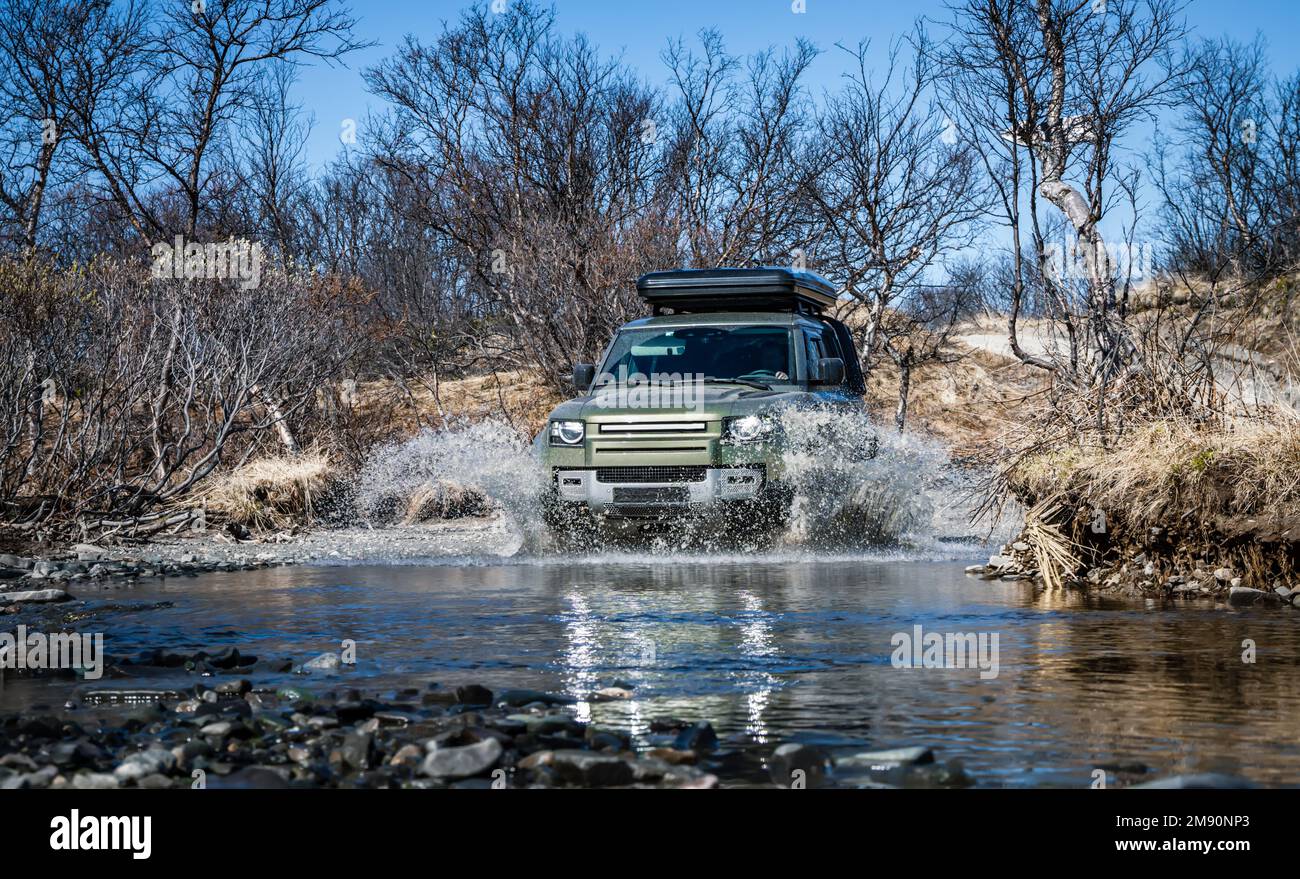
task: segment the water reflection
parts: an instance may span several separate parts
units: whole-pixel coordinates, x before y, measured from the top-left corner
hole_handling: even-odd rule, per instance
[[[1094,766],[1138,762],[1155,772],[1224,770],[1272,783],[1300,782],[1300,750],[1293,733],[1300,716],[1300,648],[1294,612],[1276,608],[1233,610],[1207,602],[1168,607],[1037,591],[1023,584],[980,581],[961,576],[963,562],[676,559],[628,559],[582,564],[296,568],[223,574],[135,590],[133,600],[171,599],[176,607],[115,617],[105,634],[108,652],[123,655],[158,646],[181,650],[233,646],[261,656],[307,658],[352,637],[358,644],[358,668],[344,676],[309,680],[312,687],[482,683],[493,688],[530,687],[574,695],[580,718],[646,733],[654,717],[711,721],[721,734],[768,742],[799,736],[882,747],[923,743],[961,760],[982,784],[1088,785]],[[897,669],[890,664],[891,635],[916,625],[935,632],[998,632],[1001,648],[999,677],[982,681],[977,670]],[[6,707],[55,698],[59,685],[17,682],[0,694]],[[592,693],[613,684],[631,686],[632,699],[596,702]],[[1255,663],[1241,661],[1246,638],[1258,645]]]

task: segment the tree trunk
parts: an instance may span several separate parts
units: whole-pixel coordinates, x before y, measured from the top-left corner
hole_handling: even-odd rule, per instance
[[[910,392],[910,375],[912,368],[910,360],[904,359],[899,365],[899,384],[898,401],[895,416],[895,422],[899,433],[903,432],[905,426]]]

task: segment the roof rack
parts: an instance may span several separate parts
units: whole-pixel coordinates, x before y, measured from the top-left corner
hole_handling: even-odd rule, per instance
[[[697,312],[747,311],[772,311],[819,314],[833,307],[837,299],[835,287],[817,274],[780,267],[750,268],[686,269],[652,272],[641,276],[637,282],[638,293],[653,309],[653,314]]]

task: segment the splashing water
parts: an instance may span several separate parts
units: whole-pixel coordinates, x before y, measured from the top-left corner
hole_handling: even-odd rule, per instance
[[[936,502],[932,489],[948,462],[947,454],[936,444],[917,435],[879,429],[866,413],[847,413],[826,408],[790,409],[782,412],[781,425],[785,437],[784,478],[795,490],[786,541],[821,548],[861,547],[926,539],[932,534]]]
[[[790,408],[779,416],[786,449],[782,457],[784,479],[794,491],[788,524],[773,535],[784,548],[826,551],[934,543],[936,519],[953,506],[947,454],[938,444],[916,435],[881,429],[864,413],[846,413],[842,410]],[[547,481],[535,447],[509,424],[489,419],[444,430],[425,429],[409,439],[388,444],[376,450],[357,476],[355,494],[359,511],[370,521],[416,520],[427,499],[457,492],[481,493],[491,506],[505,512],[531,552],[548,546],[541,506]],[[727,546],[727,525],[704,521],[652,532],[642,538],[657,553],[688,549],[716,550]],[[582,552],[607,549],[605,536],[577,543]]]
[[[539,529],[538,502],[545,483],[541,466],[528,443],[513,427],[501,421],[487,420],[443,430],[424,429],[411,438],[384,445],[373,452],[356,478],[356,499],[359,512],[372,522],[401,517],[409,521],[417,519],[422,499],[446,497],[448,493],[479,492],[513,518],[516,526],[526,534]]]

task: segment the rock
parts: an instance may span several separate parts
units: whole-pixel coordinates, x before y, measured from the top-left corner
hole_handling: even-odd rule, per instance
[[[35,579],[45,578],[58,571],[59,569],[58,565],[53,562],[46,560],[35,561],[31,570],[31,576]]]
[[[113,774],[120,781],[136,781],[148,775],[168,771],[175,765],[175,757],[170,751],[155,747],[147,750],[130,754],[115,768]]]
[[[1239,577],[1233,577],[1229,582],[1230,588],[1237,588],[1243,586],[1243,579]]]
[[[4,592],[0,594],[0,602],[25,603],[38,603],[64,601],[69,599],[68,593],[63,589],[46,589]]]
[[[930,764],[934,762],[934,756],[931,749],[921,746],[915,746],[869,752],[863,752],[844,757],[835,757],[834,764],[837,771],[842,770],[853,771],[885,766],[912,765]]]
[[[635,773],[632,765],[622,757],[579,750],[559,750],[551,752],[548,764],[560,779],[566,783],[590,787],[606,787],[627,785],[633,782]]]
[[[670,748],[656,748],[648,751],[646,756],[663,761],[671,765],[694,765],[698,759],[698,755],[692,751],[681,751]]]
[[[1285,601],[1289,601],[1294,593],[1287,586],[1278,585],[1274,587],[1274,592],[1280,596]]]
[[[230,734],[234,725],[231,721],[219,721],[203,726],[200,730],[200,734],[206,736],[211,736],[219,738],[224,738]]]
[[[1214,579],[1222,583],[1228,583],[1233,577],[1233,571],[1229,568],[1224,567],[1216,569],[1213,573]]]
[[[1018,541],[1013,543],[1011,547],[1014,551],[1022,553],[1030,551],[1030,545],[1022,541]]]
[[[1228,603],[1234,605],[1248,605],[1256,603],[1264,599],[1272,597],[1272,594],[1261,590],[1237,585],[1230,588],[1228,598]]]
[[[291,786],[281,773],[269,767],[252,766],[241,769],[226,776],[214,776],[209,772],[207,785],[208,789],[287,789]]]
[[[1178,775],[1132,786],[1136,789],[1250,789],[1256,786],[1245,778],[1217,773],[1202,773],[1200,774]]]
[[[978,575],[986,572],[987,567],[986,565],[974,565],[968,566],[964,569],[964,573],[970,575]]]
[[[496,704],[504,706],[517,707],[534,703],[539,703],[550,706],[575,704],[577,700],[569,696],[525,689],[511,689],[503,692],[497,697]]]
[[[612,701],[630,699],[633,693],[625,689],[617,687],[605,687],[595,691],[592,695],[591,701],[595,702]]]
[[[82,772],[73,776],[71,780],[71,787],[75,789],[88,790],[115,789],[119,787],[119,781],[113,774],[90,772]]]
[[[0,566],[17,570],[31,570],[34,563],[32,560],[5,553],[0,553]]]
[[[504,750],[500,742],[493,738],[488,738],[481,742],[463,747],[436,747],[425,759],[421,767],[422,775],[440,779],[462,779],[481,775],[495,766],[500,759]]]
[[[418,745],[408,743],[397,750],[397,751],[389,761],[390,765],[397,766],[403,766],[412,769],[418,768],[421,758],[424,752]]]
[[[717,736],[709,722],[699,722],[678,732],[673,747],[678,750],[701,750],[714,748],[717,743]]]
[[[334,653],[322,653],[316,657],[302,664],[298,669],[302,672],[336,670],[340,664],[340,658],[338,654]]]
[[[1008,556],[1002,555],[994,555],[989,558],[988,567],[993,568],[1000,568],[1009,566],[1015,563],[1014,559]]]
[[[102,547],[92,544],[83,543],[74,545],[73,551],[76,555],[78,561],[87,562],[96,562],[104,560],[108,555],[108,551]]]
[[[826,755],[819,749],[802,743],[787,743],[776,748],[768,761],[768,773],[773,782],[784,787],[791,787],[797,784],[808,787],[814,787],[823,780],[825,773]]]
[[[371,733],[356,732],[345,735],[340,751],[342,760],[345,765],[357,769],[369,769],[371,765],[374,737]]]
[[[493,695],[492,690],[477,684],[458,687],[456,691],[457,702],[464,705],[487,706],[492,704]]]

